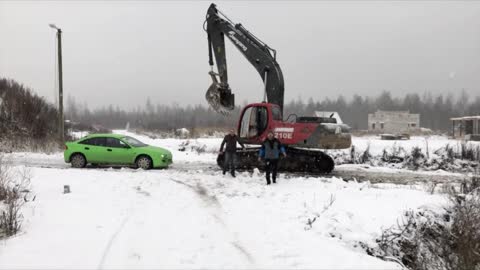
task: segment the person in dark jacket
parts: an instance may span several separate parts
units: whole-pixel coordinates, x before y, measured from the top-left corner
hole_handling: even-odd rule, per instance
[[[227,170],[230,169],[230,172],[233,177],[235,177],[235,162],[236,158],[237,142],[243,147],[241,148],[245,148],[244,144],[240,142],[239,141],[234,129],[231,129],[229,133],[224,138],[221,144],[220,151],[222,153],[224,153],[224,155],[223,174],[225,175]],[[225,147],[225,152],[224,149],[224,145]]]
[[[267,139],[263,143],[260,149],[259,156],[259,160],[260,162],[263,158],[265,161],[266,177],[267,185],[271,185],[270,177],[270,173],[272,176],[273,183],[276,183],[277,171],[279,158],[281,153],[286,158],[286,154],[284,146],[280,142],[279,140],[274,137],[274,132],[270,131],[267,136]]]

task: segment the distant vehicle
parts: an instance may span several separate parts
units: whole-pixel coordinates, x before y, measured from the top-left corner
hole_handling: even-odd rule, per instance
[[[172,163],[172,156],[171,152],[163,148],[148,145],[132,137],[115,134],[92,134],[73,142],[68,142],[65,144],[64,159],[66,163],[71,163],[72,167],[77,168],[83,168],[89,163],[93,165],[101,164],[118,165],[126,165],[133,166],[144,169],[159,168],[165,168]]]

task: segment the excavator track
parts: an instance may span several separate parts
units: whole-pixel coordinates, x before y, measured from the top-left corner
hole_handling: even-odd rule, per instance
[[[316,150],[287,147],[286,150],[287,154],[286,158],[281,157],[278,166],[278,170],[284,172],[296,172],[319,173],[331,173],[334,168],[334,160],[328,155],[321,151]],[[262,170],[264,169],[264,163],[258,161],[258,157],[259,147],[254,148],[248,148],[244,150],[237,150],[237,157],[235,163],[235,167],[242,170],[251,170],[255,168]],[[223,169],[224,154],[220,153],[217,158],[217,164]]]

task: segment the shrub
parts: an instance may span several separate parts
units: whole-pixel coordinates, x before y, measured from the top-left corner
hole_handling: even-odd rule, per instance
[[[357,163],[356,162],[355,147],[356,146],[352,145],[350,151],[350,162],[353,164]]]
[[[370,144],[368,144],[367,147],[363,153],[360,157],[359,162],[362,164],[367,163],[370,159],[372,157],[370,153]]]
[[[480,146],[476,146],[472,144],[464,142],[462,142],[460,149],[460,155],[461,159],[473,161],[480,161]]]
[[[25,169],[19,172],[14,172],[4,161],[2,156],[0,156],[0,238],[4,236],[10,236],[15,234],[20,230],[23,217],[20,211],[24,204],[28,201],[25,194],[29,192],[30,178],[29,170]]]
[[[414,147],[413,147],[409,156],[407,157],[406,162],[408,166],[413,167],[413,169],[417,169],[423,164],[425,160],[425,156],[422,151],[420,147],[416,146]]]
[[[25,150],[32,146],[41,148],[47,144],[58,141],[58,113],[54,106],[46,102],[45,99],[35,94],[28,88],[12,80],[0,78],[0,134],[2,134],[0,141],[0,151],[10,151],[18,149]],[[57,142],[57,150],[59,146]]]
[[[382,160],[383,162],[392,163],[400,163],[404,161],[405,157],[405,150],[403,147],[399,147],[394,144],[391,149],[391,151],[386,150],[388,149],[383,149]]]
[[[429,210],[422,210],[415,213],[412,211],[406,212],[400,224],[384,231],[377,241],[379,250],[367,250],[371,254],[383,258],[395,257],[410,269],[427,270],[441,269],[450,270],[480,270],[480,198],[478,190],[479,182],[472,179],[471,183],[464,184],[462,190],[469,193],[460,193],[454,189],[448,189],[451,202],[449,206],[445,208],[443,213]]]

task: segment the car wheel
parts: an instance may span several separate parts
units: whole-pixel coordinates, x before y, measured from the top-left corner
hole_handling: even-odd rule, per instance
[[[71,158],[71,163],[72,167],[77,168],[84,168],[86,165],[87,164],[86,159],[82,154],[74,154]]]
[[[151,168],[152,166],[152,160],[147,156],[141,156],[137,158],[136,163],[137,168],[140,168],[146,170]]]

